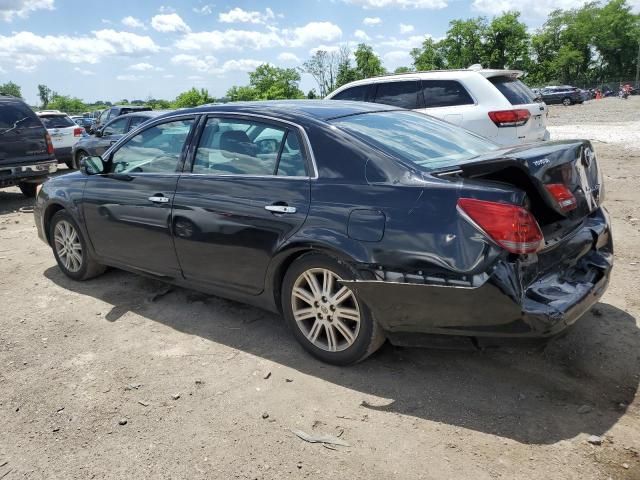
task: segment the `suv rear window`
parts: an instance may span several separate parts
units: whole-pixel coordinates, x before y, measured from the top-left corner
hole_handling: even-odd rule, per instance
[[[49,116],[42,116],[40,117],[46,129],[59,128],[65,128],[73,126],[78,126],[69,117],[61,115],[53,115]]]
[[[503,76],[493,77],[488,79],[503,95],[512,105],[521,105],[534,103],[537,97],[535,93],[528,88],[524,83],[517,79]]]
[[[16,128],[35,127],[39,126],[41,128],[41,124],[36,115],[26,106],[17,102],[2,102],[0,105],[0,133],[16,127]]]
[[[474,101],[466,90],[459,82],[452,80],[423,80],[422,82],[425,104],[426,108],[443,107],[466,105],[473,105]]]
[[[395,81],[391,82],[378,83],[375,103],[379,103],[409,109],[414,109],[419,108],[418,103],[419,81]]]
[[[365,101],[368,85],[363,85],[359,86],[355,86],[347,89],[335,95],[332,99],[335,100]]]

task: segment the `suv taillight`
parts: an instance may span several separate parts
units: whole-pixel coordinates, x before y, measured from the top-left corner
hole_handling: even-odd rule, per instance
[[[542,247],[544,238],[538,223],[530,212],[524,208],[516,205],[466,198],[459,198],[457,205],[459,210],[464,215],[484,233],[499,245],[511,253],[518,254],[534,253]]]
[[[83,129],[79,127],[78,127],[74,129],[74,137],[78,137],[83,135],[82,134]]]
[[[526,124],[531,115],[528,109],[516,109],[512,110],[493,111],[487,113],[497,127],[517,127]]]
[[[54,149],[52,141],[50,136],[48,132],[46,132],[45,137],[46,142],[47,146],[47,153],[51,155],[54,154]]]
[[[565,212],[573,210],[577,207],[577,201],[575,197],[566,185],[562,184],[548,184],[544,186],[551,195],[558,205],[561,210]]]

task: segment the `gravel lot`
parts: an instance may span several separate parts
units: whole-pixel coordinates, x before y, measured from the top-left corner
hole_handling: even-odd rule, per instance
[[[15,189],[0,190],[0,479],[170,478],[271,479],[295,478],[414,479],[640,479],[640,402],[637,395],[640,378],[640,187],[640,96],[627,100],[607,99],[573,107],[551,107],[552,138],[575,136],[593,138],[606,178],[606,204],[613,217],[617,262],[609,292],[567,335],[537,354],[516,350],[464,352],[394,348],[388,345],[366,362],[351,368],[336,368],[319,363],[301,351],[279,317],[247,306],[156,282],[115,270],[87,283],[73,283],[60,273],[49,249],[37,239],[32,215],[19,210],[30,205]],[[303,442],[291,430],[337,436],[349,446],[328,446]],[[590,435],[602,437],[600,446],[587,443]]]

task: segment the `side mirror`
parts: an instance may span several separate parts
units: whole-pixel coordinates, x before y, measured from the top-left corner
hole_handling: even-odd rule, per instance
[[[103,130],[100,128],[96,128],[98,129],[94,129],[94,135],[97,137],[102,137],[103,135]]]
[[[98,156],[92,156],[83,158],[80,163],[80,168],[83,173],[87,175],[94,175],[104,173],[105,168],[105,164],[102,158]]]

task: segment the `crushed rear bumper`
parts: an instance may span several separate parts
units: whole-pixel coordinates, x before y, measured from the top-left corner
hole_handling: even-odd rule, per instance
[[[345,281],[366,305],[392,340],[400,334],[442,334],[469,337],[500,338],[547,338],[557,335],[574,323],[599,300],[607,288],[613,264],[613,250],[609,219],[605,210],[600,208],[589,217],[579,229],[550,252],[541,252],[536,260],[522,264],[520,259],[514,261],[500,260],[487,272],[480,275],[482,282],[471,282],[473,286],[451,283],[436,285],[414,275],[397,276],[394,280]]]

